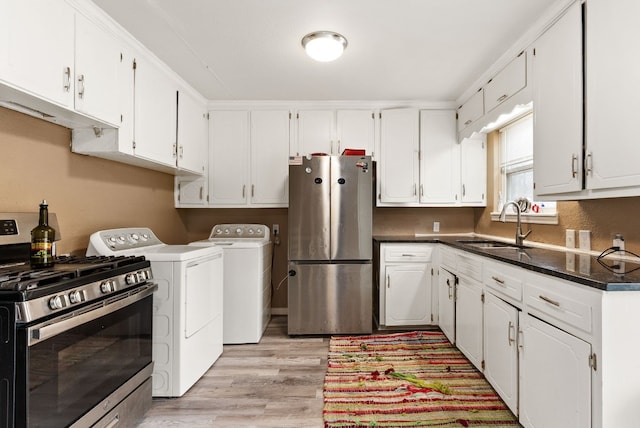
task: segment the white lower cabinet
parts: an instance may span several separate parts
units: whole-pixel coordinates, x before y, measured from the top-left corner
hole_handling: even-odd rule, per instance
[[[385,243],[380,245],[380,282],[379,286],[380,294],[380,311],[379,316],[380,324],[384,326],[406,326],[425,325],[433,323],[434,290],[432,286],[433,269],[431,264],[433,245],[427,244],[407,244]]]
[[[463,276],[459,276],[456,288],[455,335],[456,341],[456,345],[475,366],[480,370],[483,358],[483,342],[482,338],[483,330],[483,292],[482,285],[478,282]]]
[[[486,378],[514,414],[518,416],[518,348],[517,341],[519,310],[513,306],[489,292],[485,291],[483,336],[484,346],[484,374]]]
[[[520,421],[526,428],[578,428],[591,427],[591,369],[587,363],[591,354],[591,345],[582,340],[527,314],[521,314],[520,371]]]
[[[423,263],[418,265],[411,264],[387,266],[385,280],[385,325],[391,326],[431,324],[431,263]]]
[[[440,328],[451,343],[455,345],[455,308],[456,277],[452,272],[441,266],[439,270],[438,279],[438,323]]]

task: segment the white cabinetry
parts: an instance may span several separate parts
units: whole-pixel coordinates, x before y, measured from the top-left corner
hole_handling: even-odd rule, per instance
[[[521,90],[527,85],[526,72],[526,52],[522,52],[494,77],[490,80],[484,88],[484,111],[489,112]]]
[[[296,115],[297,121],[297,141],[290,151],[292,155],[307,155],[313,153],[322,153],[338,155],[348,148],[353,149],[365,149],[367,155],[374,157],[375,131],[375,118],[372,110],[299,110]]]
[[[487,164],[487,151],[484,139],[476,139],[464,138],[460,144],[461,158],[461,181],[462,185],[461,192],[461,204],[467,206],[486,206]]]
[[[379,165],[378,196],[378,205],[404,203],[418,203],[419,163],[419,117],[418,110],[412,109],[390,109],[381,112],[381,149]]]
[[[193,207],[205,207],[208,202],[208,194],[207,190],[208,180],[208,176],[196,178],[185,176],[177,176],[175,179],[175,206],[180,208]]]
[[[520,354],[520,365],[522,374],[520,380],[520,421],[526,428],[579,428],[592,426],[591,421],[591,369],[587,363],[591,354],[590,344],[538,319],[526,314],[522,318],[522,348]]]
[[[637,113],[640,109],[640,78],[640,63],[634,54],[640,35],[640,28],[637,21],[640,14],[640,1],[626,0],[613,2],[605,0],[588,0],[586,4],[586,38],[585,42],[586,88],[586,164],[585,171],[588,189],[592,189],[597,192],[601,189],[633,188],[620,193],[620,195],[640,195],[640,165],[637,160],[640,156],[640,147],[637,143]]]
[[[484,324],[483,328],[484,354],[484,375],[513,413],[518,416],[518,356],[517,339],[519,310],[513,306],[489,292],[484,293]]]
[[[177,139],[177,166],[181,171],[190,172],[197,174],[206,174],[207,170],[208,146],[208,121],[206,100],[201,97],[184,90],[180,90],[178,94]]]
[[[210,111],[209,205],[219,207],[286,207],[288,200],[287,178],[288,174],[289,111]]]
[[[462,105],[458,108],[457,115],[457,130],[461,131],[483,116],[484,112],[484,89],[481,88]]]
[[[534,120],[534,189],[537,196],[577,191],[581,190],[583,173],[583,124],[582,23],[581,5],[577,1],[554,25],[535,41],[533,50],[532,73]]]
[[[456,125],[455,112],[451,110],[421,110],[420,116],[420,203],[424,205],[450,205],[455,204],[459,201],[460,183],[460,147],[456,138]]]
[[[403,326],[424,325],[433,323],[433,307],[435,302],[433,298],[432,273],[431,265],[433,245],[425,244],[405,244],[385,243],[380,245],[380,275],[381,281],[380,288],[380,324],[387,326]]]
[[[176,127],[178,86],[176,81],[164,70],[150,59],[143,56],[136,57],[134,93],[135,114],[134,127],[134,151],[135,155],[172,168],[176,166]]]
[[[0,5],[0,30],[1,34],[0,53],[0,79],[21,89],[62,106],[73,108],[74,98],[74,18],[75,12],[66,2],[54,2],[47,0],[1,0]]]
[[[121,126],[123,111],[127,103],[132,103],[132,93],[124,94],[118,89],[131,72],[130,63],[126,62],[123,52],[123,46],[114,36],[101,29],[98,25],[80,13],[76,13],[75,18],[75,109],[79,111],[115,126]]]

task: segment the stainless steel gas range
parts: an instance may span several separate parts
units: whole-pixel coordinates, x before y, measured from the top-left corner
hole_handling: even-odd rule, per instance
[[[29,264],[30,231],[37,223],[37,213],[0,213],[0,427],[102,427],[131,426],[151,407],[152,339],[152,294],[158,287],[153,281],[150,262],[141,256],[97,257],[59,257],[52,268],[33,270]]]

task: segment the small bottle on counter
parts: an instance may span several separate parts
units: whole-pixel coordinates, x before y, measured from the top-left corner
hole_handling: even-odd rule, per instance
[[[53,266],[55,255],[55,230],[48,223],[48,205],[45,199],[40,205],[39,218],[39,224],[31,232],[31,255],[30,260],[32,268],[45,268]]]

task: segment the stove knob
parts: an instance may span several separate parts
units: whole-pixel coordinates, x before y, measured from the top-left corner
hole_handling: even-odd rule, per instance
[[[137,274],[133,273],[132,273],[125,275],[125,281],[127,285],[131,285],[136,283],[137,279]]]
[[[61,309],[63,306],[63,301],[61,297],[59,296],[55,296],[51,298],[50,298],[48,303],[49,307],[53,310]]]
[[[81,292],[76,290],[76,291],[71,292],[69,295],[69,299],[71,303],[80,303],[82,300],[82,296]]]
[[[100,286],[101,292],[104,294],[106,294],[114,291],[113,282],[111,281],[104,281]]]

